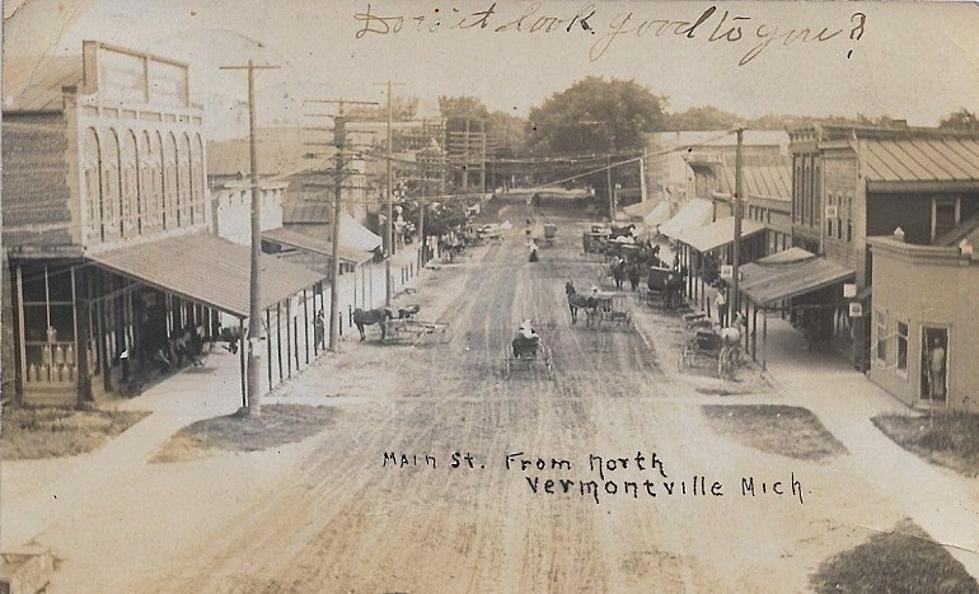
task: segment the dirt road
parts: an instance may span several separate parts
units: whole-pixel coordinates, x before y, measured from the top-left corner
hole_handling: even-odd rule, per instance
[[[816,465],[746,449],[711,432],[700,414],[700,404],[733,399],[702,394],[671,369],[674,353],[656,353],[655,341],[633,328],[603,331],[571,326],[564,291],[566,279],[587,290],[598,269],[579,254],[582,223],[545,212],[536,214],[560,225],[558,246],[542,250],[540,263],[528,264],[522,234],[526,206],[510,205],[499,215],[516,223],[510,237],[438,272],[438,290],[419,297],[428,313],[451,323],[451,342],[427,347],[367,345],[324,367],[310,370],[292,385],[286,398],[339,407],[339,418],[295,470],[271,492],[251,500],[230,521],[152,572],[132,577],[128,591],[185,592],[792,592],[806,590],[808,574],[826,557],[861,540],[878,526],[859,525],[857,518],[880,518],[881,529],[900,518],[891,503],[842,462]],[[553,352],[555,378],[535,368],[503,377],[503,352],[520,320],[533,317]],[[627,467],[605,473],[617,490],[614,495],[589,465],[589,455],[629,459]],[[518,458],[567,459],[571,467],[520,470]],[[699,485],[722,484],[723,495],[692,495],[694,476],[706,477]],[[546,479],[576,480],[568,492],[545,493]],[[756,497],[741,495],[741,477],[753,477],[760,486]],[[760,481],[781,481],[786,495],[761,494]],[[472,453],[473,466],[451,467],[453,452]],[[596,481],[601,498],[582,494],[577,481]],[[384,465],[386,452],[415,461],[420,465]],[[789,491],[792,472],[800,483],[805,503]],[[641,492],[621,492],[626,481],[633,481]],[[632,464],[638,452],[646,459],[644,471]],[[646,492],[644,480],[655,481],[655,497]],[[506,454],[522,452],[507,469]],[[537,495],[526,477],[539,478]],[[669,495],[664,483],[671,481],[677,494]],[[654,453],[662,465],[650,466]]]

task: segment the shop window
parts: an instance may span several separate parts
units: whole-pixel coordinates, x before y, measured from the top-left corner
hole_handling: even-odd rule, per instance
[[[904,322],[897,322],[897,370],[906,376],[907,372],[908,354],[908,324]]]
[[[878,310],[876,313],[876,356],[877,360],[883,363],[886,362],[887,356],[886,344],[887,334],[887,325],[886,314],[882,311]]]
[[[959,202],[957,198],[955,199],[933,200],[932,242],[951,230],[959,224]]]

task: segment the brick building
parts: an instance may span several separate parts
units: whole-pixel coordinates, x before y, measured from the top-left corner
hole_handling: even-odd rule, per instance
[[[869,373],[869,379],[909,405],[979,412],[979,367],[975,363],[975,353],[979,352],[979,311],[976,306],[976,297],[979,293],[979,256],[972,249],[979,240],[979,218],[961,226],[961,232],[935,245],[914,244],[895,236],[871,237],[868,241],[873,261],[874,348]]]
[[[85,41],[80,55],[35,68],[6,69],[3,138],[3,235],[11,300],[4,317],[13,321],[13,336],[5,335],[4,353],[14,352],[15,399],[27,405],[71,404],[119,390],[162,358],[173,362],[174,337],[190,327],[203,327],[209,335],[217,311],[237,317],[241,331],[248,313],[248,248],[211,236],[210,194],[206,185],[206,157],[201,108],[192,104],[187,64],[94,41]],[[262,298],[268,307],[320,282],[323,277],[303,268],[271,259],[263,263],[267,276]]]
[[[923,245],[933,244],[957,226],[979,212],[979,135],[935,129],[905,127],[877,128],[845,127],[813,125],[790,130],[793,176],[792,228],[794,245],[853,271],[856,288],[855,300],[861,303],[864,311],[870,312],[873,278],[873,266],[867,240],[872,236],[889,235],[901,227],[908,243]],[[861,323],[851,324],[852,320],[827,306],[820,332],[823,339],[834,334],[846,342],[856,366],[864,370],[871,350],[870,338],[871,318],[866,315]]]

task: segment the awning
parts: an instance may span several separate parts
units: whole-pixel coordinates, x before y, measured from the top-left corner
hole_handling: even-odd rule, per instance
[[[653,200],[648,200],[623,207],[621,210],[626,216],[632,219],[642,219],[657,206],[657,202]]]
[[[830,260],[807,253],[809,257],[802,259],[794,259],[806,250],[793,247],[792,259],[787,259],[786,255],[776,258],[779,254],[741,266],[742,278],[739,284],[741,291],[757,304],[762,305],[812,292],[848,279],[854,276],[854,270],[842,266]]]
[[[98,265],[119,274],[239,317],[249,317],[250,272],[250,248],[215,237],[206,232],[200,232],[131,245],[86,256]],[[261,284],[261,308],[265,309],[323,280],[326,276],[264,254],[260,260]]]
[[[680,235],[690,230],[703,226],[710,222],[713,217],[713,203],[707,200],[694,198],[685,203],[676,215],[659,227],[660,233],[672,239],[678,239]]]
[[[648,213],[643,218],[643,225],[650,228],[653,228],[663,224],[672,217],[672,206],[670,202],[666,201],[661,201]]]
[[[332,257],[333,246],[332,242],[289,229],[281,227],[262,232],[262,239],[283,246],[303,250],[328,257]],[[373,252],[354,249],[345,245],[341,234],[341,244],[338,249],[340,260],[354,264],[359,264],[373,258]]]
[[[693,248],[699,252],[704,253],[733,243],[735,222],[734,217],[728,217],[697,228],[688,230],[680,235],[677,240]],[[765,225],[757,221],[749,219],[742,219],[740,237],[744,239],[755,235],[765,230]]]
[[[340,217],[340,229],[341,245],[357,250],[370,252],[382,245],[382,238],[365,227],[348,215],[345,214]]]

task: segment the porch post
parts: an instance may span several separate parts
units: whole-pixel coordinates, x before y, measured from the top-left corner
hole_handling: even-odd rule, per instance
[[[281,321],[281,301],[277,303],[277,356],[279,376],[279,382],[283,381],[282,360]]]
[[[285,301],[286,319],[286,338],[287,342],[286,347],[287,373],[287,377],[291,378],[292,368],[292,329],[291,306],[291,298],[289,298]]]
[[[753,307],[752,320],[751,345],[752,357],[752,361],[757,361],[756,355],[757,339],[757,321],[758,307],[755,303]]]
[[[87,284],[86,280],[87,272],[83,270],[80,275],[76,275],[74,266],[71,269],[73,298],[75,314],[75,373],[77,385],[78,404],[92,400],[88,354],[88,347],[90,340],[90,302],[88,296]]]
[[[762,357],[762,370],[767,372],[767,307],[763,312],[763,334]]]
[[[239,357],[240,379],[242,402],[242,407],[247,409],[248,403],[248,396],[246,386],[245,352],[246,349],[244,343],[245,338],[244,321],[244,317],[239,317],[239,327],[241,335],[241,339],[239,341]],[[255,321],[251,319],[250,323],[255,323]]]
[[[271,324],[270,311],[267,307],[265,310],[266,324],[266,331],[265,336],[266,340],[267,360],[267,367],[268,383],[270,390],[273,383],[272,367],[271,338]]]
[[[304,287],[303,292],[304,327],[305,353],[305,361],[308,366],[309,363],[309,322],[307,296],[307,289]]]
[[[25,310],[23,302],[23,290],[22,267],[18,265],[16,269],[16,294],[18,306],[18,325],[21,377],[21,392],[18,396],[19,403],[23,403],[23,394],[28,383],[27,369],[26,348],[25,340],[26,336],[25,327]]]

